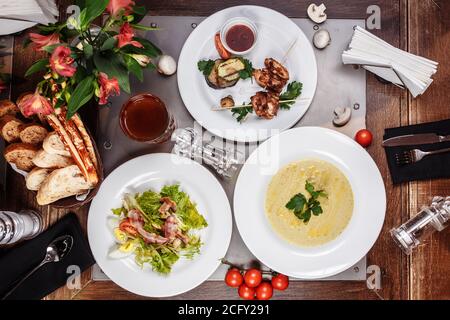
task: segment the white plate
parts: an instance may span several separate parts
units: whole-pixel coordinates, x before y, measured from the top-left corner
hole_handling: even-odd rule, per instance
[[[278,272],[301,279],[316,279],[335,275],[349,268],[359,261],[372,247],[379,235],[384,221],[386,206],[385,189],[381,175],[375,163],[366,151],[350,138],[333,130],[315,127],[303,127],[290,130],[273,137],[262,144],[251,155],[243,167],[237,181],[234,197],[234,213],[238,229],[244,241],[253,254],[265,264]],[[352,217],[346,229],[334,240],[321,246],[306,248],[302,248],[288,243],[274,232],[266,216],[264,206],[267,187],[274,174],[282,167],[291,162],[309,158],[321,159],[336,165],[348,178],[354,193],[354,209]]]
[[[180,93],[184,103],[191,114],[197,122],[215,135],[231,140],[243,142],[261,141],[280,131],[290,128],[305,114],[314,96],[317,83],[317,67],[314,52],[310,42],[300,28],[287,17],[273,10],[257,6],[239,6],[223,10],[212,15],[196,27],[187,40],[180,54],[178,66],[178,84]],[[258,31],[258,41],[254,49],[245,57],[253,62],[254,69],[264,67],[264,58],[271,57],[281,61],[294,41],[298,39],[296,46],[292,49],[285,64],[289,71],[291,76],[290,82],[295,80],[303,83],[302,98],[311,98],[311,100],[298,101],[289,111],[280,110],[277,117],[271,120],[265,120],[250,114],[246,121],[240,124],[233,117],[230,111],[213,112],[210,108],[220,106],[220,99],[228,95],[232,95],[236,103],[250,102],[250,97],[262,89],[250,80],[241,81],[234,87],[221,90],[215,90],[209,87],[197,66],[199,60],[219,58],[214,42],[215,34],[227,20],[234,17],[247,17],[257,25]]]
[[[125,163],[116,169],[104,180],[98,193],[91,204],[88,220],[88,237],[91,249],[98,264],[108,277],[118,285],[127,290],[136,294],[152,297],[164,297],[176,295],[190,290],[204,282],[218,267],[228,248],[231,237],[232,227],[231,211],[228,199],[221,185],[209,171],[196,162],[170,154],[150,154],[136,158]],[[200,254],[195,256],[193,260],[180,259],[173,267],[170,275],[162,276],[152,271],[150,267],[141,268],[134,262],[134,255],[120,260],[115,260],[108,257],[108,253],[115,243],[109,220],[114,217],[111,212],[111,208],[121,207],[122,198],[125,193],[136,193],[151,189],[159,191],[165,184],[179,183],[182,190],[188,193],[193,202],[197,203],[198,211],[205,216],[209,226],[199,233],[203,244]]]

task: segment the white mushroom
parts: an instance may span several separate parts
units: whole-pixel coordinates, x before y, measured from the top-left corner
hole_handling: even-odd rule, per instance
[[[349,122],[351,118],[352,112],[351,108],[347,107],[346,108],[338,107],[334,110],[334,115],[333,124],[338,127],[341,127],[345,125]]]
[[[158,70],[161,74],[169,76],[170,76],[176,73],[177,67],[176,60],[175,62],[174,58],[168,55],[162,55],[159,60],[158,63]]]
[[[329,33],[326,29],[321,29],[314,34],[313,38],[313,42],[314,46],[318,49],[323,49],[328,46],[331,42],[331,37]]]
[[[308,7],[307,12],[308,15],[311,20],[318,24],[323,23],[327,18],[327,14],[325,13],[326,7],[323,3],[319,6],[313,3]]]

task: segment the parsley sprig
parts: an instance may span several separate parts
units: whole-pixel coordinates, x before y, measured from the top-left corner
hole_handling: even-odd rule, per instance
[[[301,193],[294,195],[286,205],[286,208],[293,211],[295,215],[298,219],[303,220],[304,223],[308,223],[312,215],[317,216],[323,213],[323,210],[319,201],[319,197],[327,197],[327,194],[322,190],[317,190],[316,192],[314,185],[308,181],[306,181],[305,186],[306,191],[309,193],[310,197],[308,200],[305,195]]]
[[[213,67],[214,69],[215,61],[213,60],[202,60],[198,62],[198,69],[204,74],[202,75],[208,76],[211,74]]]
[[[247,59],[243,58],[240,58],[245,67],[245,69],[239,72],[239,75],[242,80],[246,80],[247,79],[252,78],[253,74],[253,67],[252,62]]]
[[[289,83],[285,92],[280,95],[280,108],[289,110],[292,105],[294,104],[296,99],[301,95],[302,89],[302,83],[297,81],[292,81],[294,82]]]

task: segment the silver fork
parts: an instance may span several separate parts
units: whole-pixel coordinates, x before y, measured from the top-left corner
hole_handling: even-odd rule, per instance
[[[450,148],[445,148],[447,149],[443,149],[432,151],[428,151],[428,152],[420,150],[421,149],[413,149],[411,150],[398,153],[395,156],[396,164],[400,166],[411,164],[421,161],[424,157],[431,155],[440,154],[450,152]]]

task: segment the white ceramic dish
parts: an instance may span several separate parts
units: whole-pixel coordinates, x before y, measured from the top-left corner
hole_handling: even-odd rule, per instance
[[[232,227],[231,211],[228,199],[222,187],[213,175],[205,168],[193,161],[170,154],[150,154],[136,158],[125,163],[113,171],[104,181],[90,208],[88,220],[88,237],[91,249],[96,261],[100,267],[110,279],[123,288],[136,294],[152,297],[165,297],[180,294],[196,287],[206,280],[218,267],[228,248],[231,237]],[[140,268],[135,262],[133,256],[117,260],[109,258],[108,254],[115,242],[109,219],[114,219],[110,209],[121,206],[124,193],[136,193],[151,189],[159,191],[165,184],[179,183],[182,190],[188,193],[191,199],[196,203],[200,213],[204,215],[208,223],[208,227],[199,232],[203,244],[200,254],[195,256],[193,260],[180,259],[173,267],[172,272],[165,277],[152,271],[150,267]]]
[[[380,173],[375,163],[366,151],[350,138],[333,130],[315,127],[305,127],[289,130],[273,137],[262,144],[251,155],[242,169],[238,178],[234,194],[234,213],[238,229],[244,241],[253,254],[266,265],[279,272],[296,278],[307,279],[323,278],[337,274],[349,268],[359,261],[372,247],[379,235],[384,221],[386,206],[385,187]],[[290,244],[275,233],[266,216],[264,205],[267,187],[274,174],[282,167],[291,162],[307,158],[321,159],[334,164],[347,176],[354,194],[354,209],[352,217],[346,229],[334,240],[321,246],[305,248]]]
[[[314,52],[310,41],[298,26],[287,17],[277,12],[267,8],[256,6],[239,6],[226,9],[216,13],[206,19],[194,29],[184,45],[178,61],[178,84],[180,93],[184,103],[191,114],[197,122],[215,135],[231,140],[243,142],[262,141],[274,134],[292,127],[305,114],[314,96],[317,84],[317,66]],[[251,96],[262,89],[249,79],[240,82],[234,87],[221,90],[215,90],[209,87],[197,66],[199,60],[215,59],[219,58],[214,42],[214,36],[227,21],[236,17],[244,17],[254,22],[258,30],[258,39],[256,45],[245,58],[251,60],[254,68],[262,68],[264,64],[264,59],[270,57],[282,61],[292,44],[297,41],[287,57],[285,64],[289,71],[291,77],[290,81],[299,81],[303,83],[303,89],[301,97],[311,99],[298,101],[289,111],[281,110],[275,118],[271,120],[261,119],[251,114],[243,124],[238,123],[228,111],[215,112],[210,109],[219,106],[220,99],[228,95],[232,95],[236,103],[249,102]]]

